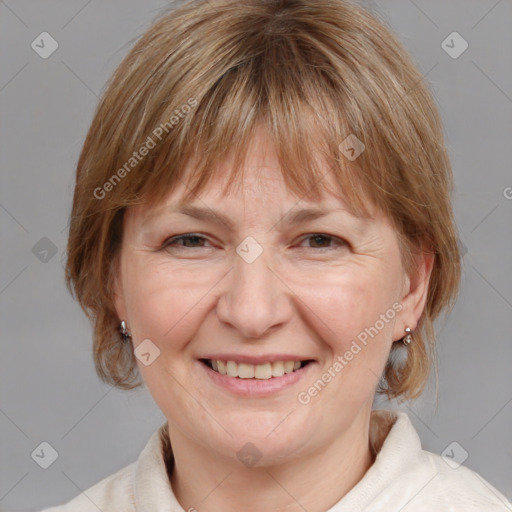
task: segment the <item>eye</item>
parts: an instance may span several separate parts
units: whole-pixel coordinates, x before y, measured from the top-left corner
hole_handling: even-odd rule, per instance
[[[204,243],[209,241],[207,238],[198,234],[190,233],[188,234],[178,235],[170,238],[163,244],[163,248],[173,247],[184,248],[198,248],[205,247]],[[339,238],[330,235],[318,233],[314,233],[305,236],[301,241],[307,241],[312,240],[313,246],[308,248],[319,249],[332,249],[336,248],[332,244],[334,243],[340,246],[348,246],[347,242]]]
[[[313,248],[324,249],[330,249],[335,247],[326,245],[330,242],[334,242],[339,245],[343,246],[347,246],[349,244],[343,240],[336,237],[324,234],[318,233],[313,233],[315,234],[310,234],[303,238],[303,241],[309,240],[313,240]],[[316,246],[320,244],[320,247]]]
[[[199,242],[205,242],[208,240],[203,236],[197,234],[191,233],[173,237],[164,242],[163,248],[174,246],[175,247],[182,247],[195,248],[204,247],[204,245],[195,245]],[[183,246],[180,242],[184,242]]]

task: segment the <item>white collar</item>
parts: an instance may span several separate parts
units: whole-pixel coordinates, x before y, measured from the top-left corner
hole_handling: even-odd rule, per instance
[[[375,410],[371,412],[370,433],[370,441],[377,453],[376,460],[363,477],[329,512],[351,512],[362,509],[378,497],[402,471],[404,467],[412,467],[422,450],[420,440],[406,413],[398,411]],[[134,465],[133,473],[135,508],[138,512],[156,512],[160,510],[168,512],[185,512],[177,500],[171,488],[164,459],[163,447],[168,436],[168,425],[166,421],[151,437]]]

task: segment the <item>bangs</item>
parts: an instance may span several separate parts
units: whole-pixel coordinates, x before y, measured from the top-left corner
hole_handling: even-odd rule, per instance
[[[161,115],[142,124],[137,144],[152,136],[156,126],[166,126],[173,117],[178,121],[165,132],[147,158],[130,173],[130,181],[119,198],[122,204],[159,203],[181,183],[187,186],[182,202],[188,202],[201,193],[228,161],[231,171],[225,181],[224,194],[243,183],[243,171],[250,142],[258,127],[262,127],[275,148],[284,182],[289,191],[300,199],[307,196],[309,200],[320,200],[323,192],[341,196],[350,212],[358,216],[369,217],[368,199],[372,189],[362,170],[367,155],[361,154],[356,162],[348,159],[340,149],[340,143],[351,135],[364,142],[365,137],[357,127],[357,115],[342,115],[343,105],[352,103],[339,86],[340,76],[333,76],[334,68],[322,54],[300,44],[292,34],[268,30],[254,35],[255,42],[249,37],[243,53],[204,68],[200,76],[195,76],[192,83],[154,85],[152,97],[146,101],[145,110],[156,111],[155,104],[168,106],[159,109]],[[328,186],[327,174],[334,174],[336,190]],[[214,56],[217,50],[213,47],[205,58]],[[165,75],[160,79],[169,80]]]

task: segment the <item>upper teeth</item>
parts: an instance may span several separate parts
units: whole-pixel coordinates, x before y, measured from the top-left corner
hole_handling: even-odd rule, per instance
[[[286,373],[290,373],[301,367],[301,361],[280,361],[255,365],[244,363],[237,363],[234,361],[211,360],[212,368],[220,374],[227,375],[231,377],[265,379],[269,379],[272,377],[280,377]]]

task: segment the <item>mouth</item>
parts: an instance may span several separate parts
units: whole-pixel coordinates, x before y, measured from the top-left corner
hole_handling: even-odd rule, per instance
[[[238,363],[234,361],[203,359],[199,359],[200,362],[215,372],[222,375],[233,378],[244,379],[270,380],[276,378],[281,377],[286,374],[291,374],[303,368],[314,361],[313,360],[293,361],[281,361],[269,362],[255,365],[246,363]]]

